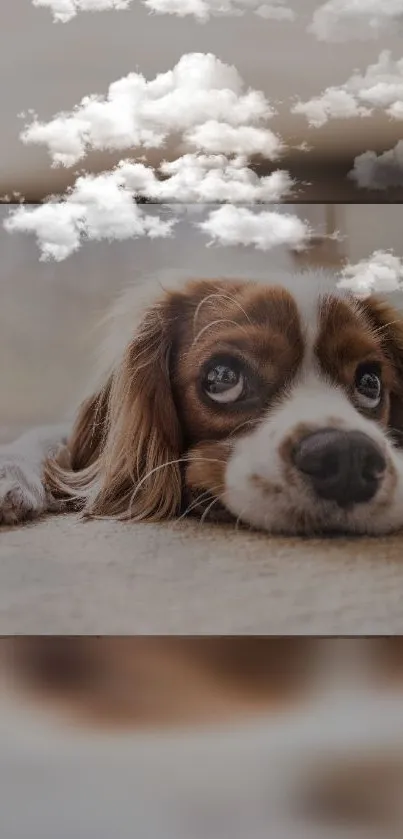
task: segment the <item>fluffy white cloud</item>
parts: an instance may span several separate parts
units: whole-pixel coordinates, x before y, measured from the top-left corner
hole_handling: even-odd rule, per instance
[[[273,159],[283,148],[282,140],[261,124],[273,116],[274,112],[261,91],[246,89],[243,81],[235,67],[227,65],[211,54],[194,53],[183,55],[174,68],[147,81],[141,73],[133,73],[111,84],[107,96],[87,95],[71,113],[60,113],[47,123],[40,122],[36,116],[20,136],[25,143],[43,144],[48,147],[54,165],[70,166],[82,159],[89,150],[121,150],[135,147],[162,148],[171,135],[180,136],[186,148],[207,151],[242,154],[263,153]]]
[[[119,10],[127,10],[133,0],[32,0],[33,5],[37,7],[44,7],[49,8],[52,12],[55,22],[67,22],[76,16],[79,11],[92,11]]]
[[[338,282],[338,286],[352,291],[358,296],[365,297],[374,292],[388,293],[403,289],[403,260],[390,252],[377,250],[368,259],[364,259],[355,264],[349,264],[341,271],[341,278]]]
[[[310,125],[319,127],[326,123],[330,118],[346,118],[369,116],[375,107],[385,109],[387,114],[397,119],[403,117],[403,58],[393,61],[390,51],[383,51],[375,64],[369,66],[363,74],[356,72],[347,82],[340,86],[333,86],[326,88],[322,94],[305,102],[300,102],[292,107],[292,113],[305,115]]]
[[[394,33],[403,21],[403,0],[328,0],[315,11],[309,30],[321,41],[342,42],[355,39],[364,40],[376,38],[388,31]]]
[[[293,182],[287,171],[277,170],[269,175],[260,177],[248,167],[245,159],[240,157],[230,161],[224,155],[197,155],[189,154],[170,162],[163,163],[160,168],[163,179],[158,179],[150,169],[143,167],[139,180],[130,174],[135,168],[138,173],[140,164],[127,164],[120,169],[129,174],[125,175],[129,186],[147,197],[158,201],[201,202],[205,203],[227,201],[236,203],[249,202],[279,202],[292,190]]]
[[[342,88],[332,87],[328,87],[324,93],[305,102],[300,102],[291,108],[292,113],[304,115],[312,127],[318,128],[325,124],[330,118],[339,118],[346,119],[356,117],[363,117],[371,115],[371,110],[363,105],[359,105],[356,97]]]
[[[271,0],[271,2],[262,2],[262,0],[143,0],[145,6],[149,8],[152,12],[174,14],[181,17],[191,15],[203,22],[214,16],[242,16],[247,11],[251,11],[263,18],[284,21],[292,21],[295,17],[293,10],[286,5],[286,0]]]
[[[390,187],[403,187],[403,140],[400,140],[393,149],[384,152],[378,155],[373,151],[367,151],[355,158],[353,169],[349,172],[348,177],[356,182],[359,188],[363,188],[379,190],[383,190]]]
[[[142,0],[143,4],[153,13],[172,14],[182,17],[192,15],[199,21],[204,22],[214,15],[239,16],[250,10],[263,18],[284,21],[292,21],[296,15],[287,5],[286,0],[271,0],[271,2],[262,2],[262,0]],[[32,0],[34,7],[48,7],[52,12],[55,22],[67,22],[74,18],[79,11],[127,10],[134,0]]]
[[[174,221],[160,219],[150,215],[134,202],[129,191],[122,190],[109,174],[103,176],[85,177],[64,200],[55,200],[35,206],[21,205],[10,213],[3,226],[10,233],[16,232],[35,233],[41,252],[40,260],[45,261],[52,259],[60,262],[79,249],[83,240],[126,239],[141,236],[157,237],[171,235]]]
[[[199,223],[198,227],[210,236],[210,241],[224,246],[237,245],[253,246],[261,250],[268,250],[276,246],[282,245],[302,250],[308,243],[311,232],[309,225],[295,215],[276,211],[257,210],[229,205],[225,205],[212,211],[207,219]]]
[[[202,157],[188,155],[161,167],[163,176],[160,180],[154,171],[142,163],[123,161],[113,170],[99,175],[83,175],[78,178],[74,186],[63,198],[55,199],[35,207],[22,205],[12,211],[5,222],[5,229],[11,233],[17,231],[35,234],[41,251],[41,259],[63,260],[79,248],[84,240],[122,239],[140,236],[166,236],[171,234],[175,220],[159,220],[147,214],[147,210],[136,203],[136,197],[146,196],[156,201],[199,202],[207,203],[225,201],[241,202],[262,201],[277,202],[291,188],[292,182],[287,172],[277,171],[261,179],[240,160],[230,161],[218,156]]]
[[[243,155],[250,156],[259,154],[272,160],[278,157],[284,147],[279,137],[269,130],[248,125],[234,127],[228,124],[214,120],[210,120],[186,132],[185,139],[187,144],[206,153],[232,155]]]

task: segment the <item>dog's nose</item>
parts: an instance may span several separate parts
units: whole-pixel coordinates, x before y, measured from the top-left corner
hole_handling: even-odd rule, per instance
[[[317,496],[323,499],[335,501],[340,507],[348,507],[355,504],[369,501],[376,493],[386,468],[385,458],[377,446],[366,434],[356,431],[351,432],[333,429],[324,429],[304,437],[294,451],[294,462],[297,468],[309,481]]]

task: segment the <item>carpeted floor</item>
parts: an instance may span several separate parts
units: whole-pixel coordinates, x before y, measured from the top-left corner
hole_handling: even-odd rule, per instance
[[[379,539],[336,539],[316,540],[274,538],[221,525],[211,526],[194,521],[166,524],[124,524],[105,521],[83,522],[73,515],[49,518],[20,528],[2,530],[0,536],[0,633],[134,633],[167,634],[171,633],[344,634],[386,634],[403,632],[403,542],[401,534]]]

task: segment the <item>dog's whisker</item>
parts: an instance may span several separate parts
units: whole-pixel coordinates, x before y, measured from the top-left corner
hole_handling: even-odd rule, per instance
[[[181,515],[178,520],[179,521],[187,516],[192,510],[196,508],[202,503],[204,499],[211,497],[211,492],[215,490],[215,489],[220,487],[215,487],[208,490],[206,490],[191,501],[190,501],[188,505],[184,511]]]
[[[200,524],[201,526],[204,522],[207,516],[215,504],[216,504],[221,501],[220,497],[217,495],[203,513],[200,520]]]
[[[130,497],[129,508],[130,514],[134,503],[139,492],[146,481],[155,474],[162,470],[173,466],[182,464],[185,460],[183,457],[167,461],[162,464],[160,464],[147,472],[136,484]],[[135,482],[134,477],[133,478],[133,482]]]
[[[191,452],[186,458],[186,463],[195,463],[199,462],[204,463],[218,463],[222,465],[226,465],[227,461],[221,458],[213,458],[202,456],[193,456]]]
[[[204,492],[197,496],[197,498],[190,502],[184,511],[179,517],[176,521],[179,522],[185,518],[193,509],[197,509],[198,506],[202,503],[204,499],[209,498],[211,494],[217,491],[221,488],[221,484],[217,484]]]
[[[174,526],[178,524],[186,518],[193,510],[197,508],[204,498],[208,498],[211,492],[207,491],[201,494],[198,499],[192,502],[188,505],[180,516],[174,521]]]
[[[199,332],[194,339],[190,348],[193,349],[197,343],[207,330],[219,324],[228,324],[234,326],[248,336],[248,330],[237,322],[233,320],[220,318],[213,321],[204,326]]]
[[[393,432],[394,434],[398,434],[402,436],[403,436],[403,429],[401,429],[391,426],[390,425],[386,432],[388,435],[388,433]]]
[[[379,335],[388,330],[391,326],[397,325],[401,322],[397,320],[394,320],[373,328],[372,331],[374,335]]]
[[[197,322],[201,308],[210,300],[215,299],[227,300],[237,307],[244,315],[248,322],[252,325],[252,320],[245,310],[237,300],[233,296],[217,291],[206,296],[198,305],[195,312],[193,320],[193,331],[195,334],[196,326]]]
[[[240,512],[236,519],[234,523],[234,528],[235,532],[239,532],[240,526],[245,524],[242,518],[247,508],[248,507],[244,507]]]
[[[238,431],[244,427],[248,426],[252,426],[256,425],[256,419],[249,419],[247,420],[242,422],[233,429],[228,436],[231,437],[237,433]]]
[[[212,458],[188,456],[183,456],[183,457],[171,460],[157,466],[150,470],[143,476],[141,480],[137,482],[132,495],[130,509],[131,509],[137,494],[148,479],[154,474],[164,469],[172,466],[195,462],[199,462],[203,463],[207,462],[218,463],[221,465],[225,465],[227,461],[217,458]],[[134,475],[133,480],[134,482]]]

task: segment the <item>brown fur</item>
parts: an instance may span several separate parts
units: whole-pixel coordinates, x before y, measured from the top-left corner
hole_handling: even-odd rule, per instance
[[[140,327],[104,386],[82,406],[68,445],[71,455],[71,467],[66,469],[56,459],[46,462],[45,479],[51,493],[81,507],[86,516],[115,516],[122,519],[155,520],[172,517],[180,511],[183,497],[182,474],[188,475],[187,490],[195,490],[195,469],[200,477],[199,489],[222,487],[222,476],[217,475],[219,461],[223,462],[222,440],[258,420],[262,405],[246,412],[242,409],[229,415],[202,404],[197,392],[197,377],[200,366],[219,346],[232,347],[258,367],[268,392],[281,386],[302,357],[302,344],[296,307],[291,295],[282,289],[261,287],[255,283],[194,281],[188,284],[184,291],[167,294],[146,312]],[[208,453],[198,448],[202,440],[210,441]]]
[[[178,461],[181,433],[173,400],[169,375],[169,357],[172,327],[167,320],[167,313],[156,307],[147,312],[139,331],[125,352],[120,364],[100,391],[82,406],[68,446],[71,451],[72,471],[59,468],[55,461],[47,463],[46,480],[52,491],[83,502],[86,515],[107,515],[120,517],[157,519],[172,516],[178,511],[181,501],[181,481]]]
[[[353,391],[355,372],[359,363],[368,362],[377,362],[380,366],[386,397],[376,414],[376,418],[384,425],[388,425],[389,415],[389,393],[393,387],[395,378],[393,367],[383,345],[379,331],[374,327],[371,317],[373,302],[358,304],[354,301],[333,299],[329,298],[322,307],[321,329],[316,348],[317,355],[320,359],[322,368],[337,384],[341,384],[351,395]]]
[[[82,405],[68,445],[70,466],[60,456],[46,462],[45,481],[52,494],[82,508],[85,516],[108,516],[138,520],[160,520],[173,517],[199,499],[194,508],[199,513],[208,506],[212,515],[222,510],[219,502],[225,489],[225,466],[235,438],[249,432],[269,409],[286,396],[287,389],[300,368],[304,352],[304,341],[297,305],[289,291],[248,281],[192,281],[181,291],[165,293],[157,303],[146,311],[142,322],[101,387]],[[389,426],[400,441],[403,435],[403,321],[389,306],[373,298],[363,302],[327,298],[322,304],[321,327],[315,350],[323,371],[353,397],[355,368],[359,362],[376,359],[380,363],[386,395],[376,418],[383,426]],[[231,352],[249,366],[259,380],[259,398],[249,404],[232,404],[225,409],[200,397],[199,376],[203,364],[219,351]]]
[[[389,385],[390,391],[388,425],[397,445],[403,446],[403,316],[387,302],[375,297],[371,297],[359,304],[370,324],[374,334],[377,338],[388,361],[389,367],[392,374],[389,378]]]

